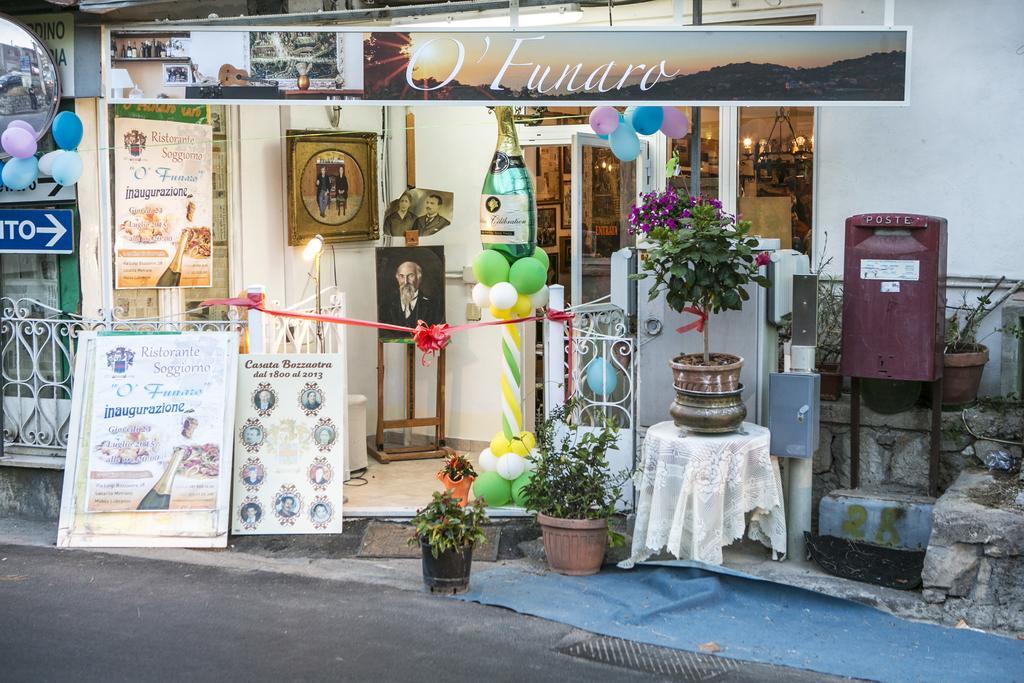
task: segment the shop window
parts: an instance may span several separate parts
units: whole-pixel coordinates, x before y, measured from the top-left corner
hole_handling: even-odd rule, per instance
[[[811,254],[814,138],[814,110],[810,107],[775,108],[750,107],[739,109],[737,164],[738,168],[738,212],[745,219],[753,221],[757,234],[766,237],[780,239],[782,248],[791,248],[807,254]]]
[[[620,161],[609,148],[582,146],[582,182],[582,302],[593,301],[611,294],[611,255],[634,242],[628,231],[628,213],[636,198],[637,165],[635,161]]]
[[[700,126],[699,139],[695,142],[693,129],[686,137],[668,140],[668,159],[675,159],[674,170],[668,181],[675,187],[690,192],[693,173],[691,151],[694,144],[700,144],[700,193],[714,197],[719,197],[719,109],[715,107],[701,107],[700,112]],[[690,117],[690,109],[686,113]]]
[[[202,258],[208,249],[211,275],[211,287],[182,286],[169,290],[173,294],[160,297],[160,289],[153,287],[138,288],[120,287],[115,283],[114,304],[119,318],[179,317],[195,320],[225,319],[227,308],[198,309],[199,303],[206,299],[233,296],[230,290],[228,196],[228,124],[225,106],[209,106],[203,108],[205,115],[195,120],[212,129],[212,141],[210,225],[195,225],[199,229],[195,234],[203,238],[187,245],[188,258]],[[111,139],[113,143],[111,153],[112,178],[117,178],[118,141],[115,134],[115,119],[139,117],[137,113],[125,112],[115,105],[112,109],[111,126]],[[162,115],[171,120],[184,113],[178,110],[196,108],[170,105]],[[169,257],[174,252],[175,240],[163,241],[172,245],[165,249]],[[116,205],[116,192],[123,192],[124,188],[113,187],[112,206]],[[115,253],[115,273],[120,255]],[[155,118],[162,114],[146,114]],[[171,225],[170,229],[175,230],[181,227]],[[114,209],[115,224],[118,212]],[[113,225],[115,232],[121,226]]]

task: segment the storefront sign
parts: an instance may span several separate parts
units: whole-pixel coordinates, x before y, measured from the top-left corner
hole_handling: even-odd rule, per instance
[[[345,357],[338,354],[246,355],[238,372],[238,408],[235,421],[235,457],[231,527],[233,534],[340,533],[342,529],[342,493],[347,435],[346,415],[347,405]]]
[[[190,123],[190,111],[207,109],[203,107],[164,105],[172,111],[167,118],[148,118],[157,107],[119,107],[114,126],[115,168],[115,253],[116,289],[187,287],[208,287],[212,285],[212,127],[207,123]]]
[[[73,217],[71,210],[50,210],[0,209],[0,253],[20,253],[27,254],[38,253],[69,254],[73,253],[74,242],[72,229]]]
[[[238,335],[227,331],[177,334],[135,334],[87,335],[82,339],[76,371],[60,527],[61,545],[225,545],[232,457],[230,431],[233,417]]]
[[[145,99],[233,100],[239,102],[300,97],[304,100],[338,98],[369,103],[418,104],[433,100],[493,105],[494,100],[541,104],[590,104],[600,102],[729,105],[810,105],[907,104],[910,28],[814,27],[741,27],[610,30],[606,29],[365,31],[360,29],[289,31],[230,29],[190,30],[188,50],[199,75],[215,76],[228,66],[236,77],[232,84],[179,87],[143,86]],[[129,64],[122,57],[117,66],[128,69],[135,84],[147,83],[143,65]],[[146,32],[114,33],[114,44],[146,41]],[[122,92],[111,91],[113,99],[124,101]],[[312,49],[319,58],[307,59]]]
[[[62,94],[66,97],[75,97],[75,81],[74,77],[75,63],[74,55],[75,33],[74,15],[69,13],[22,15],[16,18],[28,26],[42,41],[49,50],[60,76]]]

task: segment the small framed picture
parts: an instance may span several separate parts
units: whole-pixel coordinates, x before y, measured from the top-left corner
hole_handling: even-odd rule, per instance
[[[560,252],[559,256],[560,266],[560,272],[566,273],[570,272],[571,261],[572,257],[571,252],[571,238],[564,238],[560,240]]]
[[[561,204],[545,204],[537,206],[537,243],[539,247],[546,248],[556,246],[558,229],[561,221],[560,215],[561,211]]]
[[[191,73],[191,69],[188,63],[174,64],[162,64],[163,85],[168,86],[184,86],[192,83]]]
[[[560,226],[563,232],[568,232],[571,227],[571,206],[572,202],[571,195],[571,183],[568,181],[563,182],[562,197],[562,206]]]

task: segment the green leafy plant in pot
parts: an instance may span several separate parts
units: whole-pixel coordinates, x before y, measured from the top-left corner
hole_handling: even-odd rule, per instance
[[[424,583],[431,592],[457,593],[466,590],[469,584],[473,548],[477,544],[486,542],[483,526],[487,519],[483,502],[478,500],[466,505],[449,490],[434,493],[431,503],[419,510],[412,520],[416,535],[408,540],[410,545],[420,544]]]
[[[582,427],[572,417],[577,404],[571,400],[557,409],[537,428],[537,451],[531,458],[532,472],[522,488],[522,495],[528,509],[535,512],[543,533],[543,541],[548,564],[553,571],[568,575],[590,575],[600,571],[607,545],[621,545],[623,537],[610,530],[608,520],[615,512],[615,506],[630,472],[611,473],[606,453],[618,443],[618,428],[604,417],[598,427]]]
[[[764,287],[770,284],[767,278],[759,273],[759,268],[771,261],[768,252],[754,253],[759,240],[749,235],[751,224],[723,211],[720,200],[703,196],[691,197],[674,189],[644,195],[640,204],[634,205],[629,217],[631,232],[642,237],[640,248],[647,250],[636,279],[654,278],[649,296],[652,301],[664,291],[667,305],[673,310],[698,316],[691,329],[703,332],[703,353],[681,354],[671,361],[676,397],[670,411],[676,423],[699,432],[731,432],[741,424],[746,414],[741,395],[740,374],[743,363],[742,357],[710,350],[709,315],[730,310],[739,310],[750,297],[746,287],[751,283]]]

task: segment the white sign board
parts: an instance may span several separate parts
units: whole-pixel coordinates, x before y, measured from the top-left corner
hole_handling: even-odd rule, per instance
[[[860,277],[864,280],[909,281],[918,281],[920,277],[920,262],[915,260],[860,259]]]
[[[76,185],[67,186],[59,185],[51,176],[40,176],[24,190],[14,190],[5,186],[0,187],[0,204],[36,204],[41,203],[50,204],[68,203],[76,201]]]
[[[59,72],[63,97],[75,97],[74,66],[74,40],[75,32],[74,15],[70,13],[22,15],[16,18],[27,25],[42,41],[47,47]]]
[[[233,423],[238,336],[235,332],[197,332],[177,334],[83,334],[79,339],[58,540],[59,546],[148,546],[225,547],[227,538],[231,468],[231,427]]]
[[[340,533],[342,529],[342,511],[345,452],[348,445],[346,360],[343,354],[245,355],[239,369],[234,440],[235,458],[231,526],[232,534]]]

